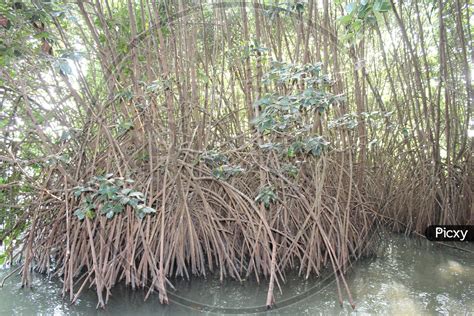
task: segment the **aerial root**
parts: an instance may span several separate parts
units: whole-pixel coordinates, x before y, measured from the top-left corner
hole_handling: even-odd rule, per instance
[[[363,255],[375,217],[357,189],[348,178],[351,173],[344,171],[341,177],[328,177],[327,174],[339,174],[346,168],[330,158],[322,158],[303,164],[295,178],[265,171],[268,182],[272,184],[276,199],[265,206],[255,199],[260,187],[256,176],[259,166],[245,165],[248,157],[241,162],[248,171],[225,180],[212,176],[212,170],[205,165],[180,161],[177,165],[137,176],[133,185],[133,190],[145,192],[147,204],[157,212],[139,219],[130,207],[110,220],[101,214],[99,205],[94,218],[79,219],[72,213],[80,201],[64,187],[63,198],[68,199],[69,217],[65,216],[66,207],[50,207],[46,201],[37,212],[37,219],[26,235],[28,246],[24,249],[26,261],[23,268],[25,274],[32,264],[40,271],[47,271],[54,261],[55,270],[64,280],[63,290],[74,303],[87,285],[95,288],[100,309],[107,304],[111,288],[120,281],[133,288],[148,288],[145,299],[156,289],[161,303],[169,303],[167,291],[176,275],[188,278],[192,275],[203,276],[210,272],[217,273],[223,278],[229,277],[240,280],[253,276],[258,280],[261,275],[269,278],[266,306],[270,308],[275,304],[274,287],[278,280],[283,280],[284,272],[299,267],[300,275],[319,274],[325,267],[334,266],[340,299],[344,299],[338,285],[341,280],[353,306],[348,287],[341,273],[351,260]],[[29,278],[24,274],[23,284],[29,284]],[[188,156],[189,162],[197,158]]]

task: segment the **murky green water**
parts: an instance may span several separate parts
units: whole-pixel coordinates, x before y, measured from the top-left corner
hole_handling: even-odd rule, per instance
[[[332,278],[324,280],[318,279],[302,280],[296,276],[290,275],[283,287],[283,293],[276,295],[277,305],[274,310],[261,314],[278,315],[361,315],[372,314],[395,315],[428,315],[437,314],[474,315],[474,254],[435,245],[429,242],[397,236],[392,236],[380,246],[377,258],[360,260],[355,265],[347,277],[357,307],[353,311],[347,302],[341,307],[337,300],[336,284]],[[220,283],[218,279],[194,279],[190,282],[184,281],[175,281],[177,290],[171,298],[174,302],[167,306],[159,305],[158,295],[152,295],[147,301],[143,301],[144,295],[143,291],[133,291],[121,286],[116,287],[106,310],[97,311],[94,291],[85,292],[75,306],[70,306],[67,301],[61,298],[61,286],[58,281],[53,281],[36,274],[33,289],[21,289],[19,285],[19,276],[8,279],[0,293],[0,315],[96,315],[180,315],[226,313],[250,313],[265,302],[266,292],[266,283],[259,286],[253,282],[240,283],[231,281]],[[469,251],[474,251],[474,244],[463,244]],[[8,274],[8,270],[0,270],[0,277]]]

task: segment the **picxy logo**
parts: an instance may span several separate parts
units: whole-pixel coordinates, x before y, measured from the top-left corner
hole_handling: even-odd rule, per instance
[[[426,229],[425,234],[426,238],[432,241],[458,241],[462,242],[467,241],[474,241],[474,225],[431,225]]]

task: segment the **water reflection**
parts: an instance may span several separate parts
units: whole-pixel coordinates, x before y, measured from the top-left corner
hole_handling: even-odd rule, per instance
[[[264,314],[275,315],[370,315],[374,314],[395,315],[467,314],[474,313],[474,254],[435,245],[429,242],[392,235],[381,244],[376,258],[362,260],[357,262],[347,277],[357,307],[354,311],[347,302],[339,307],[335,282],[329,279],[324,282],[316,278],[304,280],[293,274],[289,274],[282,293],[276,293],[277,308]],[[32,289],[21,289],[19,285],[20,277],[16,276],[7,280],[4,288],[0,290],[0,314],[36,315],[131,315],[135,314],[146,315],[214,315],[210,311],[202,306],[216,307],[215,312],[235,311],[243,307],[248,312],[254,307],[262,306],[266,297],[266,282],[259,286],[252,280],[241,283],[229,280],[221,283],[217,276],[206,279],[194,278],[189,282],[185,280],[174,280],[178,290],[174,294],[178,302],[167,306],[159,305],[158,295],[152,295],[147,301],[143,302],[144,295],[143,291],[132,291],[122,286],[118,286],[113,290],[113,294],[106,311],[97,311],[94,291],[85,292],[75,306],[70,306],[67,301],[61,298],[61,283],[51,280],[36,274]],[[464,244],[463,246],[474,252],[473,244]],[[1,270],[0,275],[6,276],[11,270]]]

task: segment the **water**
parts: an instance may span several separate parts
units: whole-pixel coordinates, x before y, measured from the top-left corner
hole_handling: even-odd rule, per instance
[[[342,307],[338,304],[336,283],[333,278],[322,279],[312,278],[305,281],[295,275],[289,275],[282,294],[276,293],[277,307],[271,311],[265,312],[258,307],[264,305],[266,294],[266,281],[259,286],[254,282],[239,283],[234,281],[226,281],[222,283],[216,278],[184,280],[175,280],[177,291],[172,294],[171,298],[173,302],[166,306],[161,305],[156,294],[151,296],[144,302],[144,291],[132,291],[122,286],[115,287],[106,310],[96,310],[96,297],[92,290],[84,292],[75,306],[70,306],[67,300],[61,299],[61,284],[55,280],[49,280],[41,275],[35,275],[33,289],[20,289],[20,276],[12,277],[5,282],[4,288],[0,290],[0,315],[158,315],[212,315],[216,313],[244,314],[258,311],[262,314],[275,315],[370,315],[374,314],[395,315],[425,315],[441,314],[474,315],[474,254],[436,245],[427,241],[393,235],[380,245],[376,258],[358,260],[346,277],[357,308],[353,311],[346,299]],[[474,244],[463,244],[469,251],[474,251]],[[9,269],[0,270],[0,277],[9,274]]]

